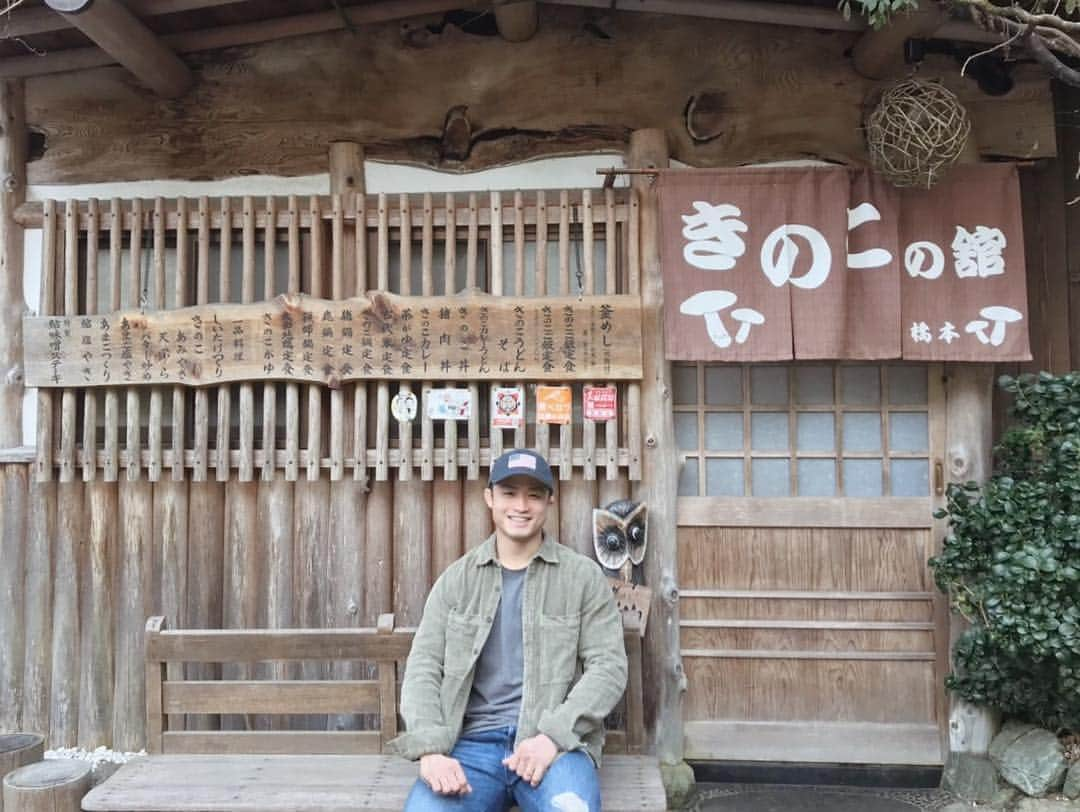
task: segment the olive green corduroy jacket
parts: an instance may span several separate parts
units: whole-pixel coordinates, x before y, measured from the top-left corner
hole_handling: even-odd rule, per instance
[[[622,624],[607,580],[596,562],[560,544],[547,535],[526,574],[522,604],[524,670],[522,703],[515,743],[543,732],[563,751],[585,749],[598,766],[603,740],[603,720],[624,693],[628,666],[622,640]],[[413,760],[430,753],[449,753],[459,737],[478,657],[489,634],[500,598],[502,577],[493,536],[452,564],[437,581],[430,594],[407,661],[401,694],[401,710],[407,731],[389,743],[394,752]]]

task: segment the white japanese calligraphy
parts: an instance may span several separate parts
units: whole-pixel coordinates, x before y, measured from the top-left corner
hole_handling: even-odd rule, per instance
[[[925,322],[914,322],[910,329],[910,334],[913,341],[917,343],[932,343],[933,337],[929,325]]]
[[[683,237],[689,241],[684,247],[684,258],[690,265],[703,270],[728,270],[734,267],[736,259],[744,254],[746,249],[745,243],[739,234],[747,232],[748,226],[737,218],[742,214],[738,207],[728,204],[713,205],[704,201],[694,201],[692,205],[697,211],[697,215],[681,215],[685,225],[682,231]]]
[[[885,266],[892,262],[892,255],[888,250],[878,248],[864,250],[854,254],[848,252],[847,257],[847,268],[852,269],[871,269]],[[847,210],[848,218],[848,232],[868,222],[876,222],[881,220],[881,213],[872,203],[864,202],[854,208]]]
[[[819,231],[809,226],[794,224],[784,224],[773,230],[764,241],[760,255],[762,269],[772,284],[778,288],[787,283],[803,289],[814,289],[820,287],[826,280],[831,269],[832,254],[824,235]],[[799,251],[795,237],[804,238],[811,251],[811,261],[809,270],[801,276],[792,277]]]
[[[1000,229],[977,225],[973,234],[960,226],[956,226],[956,232],[952,245],[956,273],[960,278],[985,277],[1003,274],[1005,270],[1003,250],[1008,242]]]
[[[959,334],[956,330],[955,325],[948,321],[946,321],[939,330],[938,339],[948,344],[959,338]]]
[[[940,247],[933,242],[925,241],[918,241],[908,245],[905,251],[905,268],[910,276],[928,279],[936,279],[940,277],[944,269],[944,255]]]

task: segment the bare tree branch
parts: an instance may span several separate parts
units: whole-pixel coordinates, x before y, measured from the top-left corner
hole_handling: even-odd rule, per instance
[[[1080,87],[1080,72],[1066,65],[1050,52],[1045,41],[1039,36],[1028,36],[1025,41],[1034,59],[1055,78],[1068,85],[1075,87]]]
[[[1055,14],[1033,14],[1016,5],[998,6],[986,0],[952,0],[957,4],[971,7],[990,17],[1005,18],[1027,25],[1044,26],[1071,33],[1080,34],[1080,22],[1065,20]]]

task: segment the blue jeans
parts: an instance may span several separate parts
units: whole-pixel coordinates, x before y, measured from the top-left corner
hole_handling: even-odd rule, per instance
[[[406,801],[405,812],[440,812],[444,810],[459,812],[502,812],[517,804],[523,812],[601,812],[598,773],[590,757],[583,751],[564,752],[554,761],[537,787],[532,786],[502,764],[502,760],[512,755],[516,731],[515,727],[505,727],[476,733],[460,738],[450,755],[461,763],[473,792],[459,796],[440,795],[432,791],[423,780],[418,779]]]

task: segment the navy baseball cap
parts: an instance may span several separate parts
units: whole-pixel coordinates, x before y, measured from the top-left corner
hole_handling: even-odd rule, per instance
[[[534,451],[526,449],[514,449],[504,453],[493,462],[490,469],[489,486],[494,485],[508,478],[521,475],[529,477],[544,485],[549,491],[554,492],[554,480],[550,466],[544,457]]]

